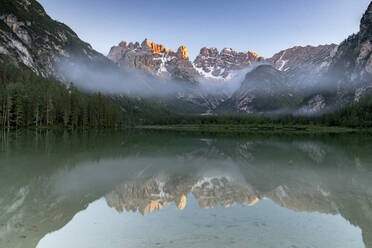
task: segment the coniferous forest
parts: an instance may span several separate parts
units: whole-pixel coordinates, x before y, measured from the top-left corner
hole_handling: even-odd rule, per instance
[[[0,63],[0,126],[4,128],[38,127],[66,127],[70,128],[79,127],[83,128],[92,127],[107,128],[118,127],[122,124],[123,114],[118,104],[112,99],[98,93],[89,95],[81,93],[72,83],[69,85],[64,84],[54,79],[46,79],[27,69],[22,69],[7,63]]]

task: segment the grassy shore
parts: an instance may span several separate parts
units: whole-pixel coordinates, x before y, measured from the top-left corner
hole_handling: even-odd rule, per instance
[[[372,129],[357,129],[342,127],[313,126],[311,125],[273,125],[269,124],[261,125],[239,125],[205,124],[196,125],[194,124],[182,124],[180,125],[154,125],[140,126],[136,127],[137,129],[148,130],[166,130],[171,131],[194,132],[199,132],[222,133],[294,133],[298,134],[315,133],[359,133],[363,132],[372,134]]]

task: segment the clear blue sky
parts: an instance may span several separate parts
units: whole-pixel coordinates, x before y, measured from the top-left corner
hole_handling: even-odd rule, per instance
[[[270,57],[278,51],[297,45],[315,45],[331,43],[339,43],[349,35],[358,31],[360,19],[371,0],[217,0],[129,0],[39,0],[51,17],[68,25],[85,41],[89,42],[97,50],[106,55],[111,47],[118,44],[121,40],[142,42],[145,37],[174,50],[182,44],[186,45],[192,58],[198,54],[201,47],[206,46],[221,48],[230,47],[240,51],[252,50],[265,57]]]

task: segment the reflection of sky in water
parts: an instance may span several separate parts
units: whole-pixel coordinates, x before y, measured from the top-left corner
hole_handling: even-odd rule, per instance
[[[91,203],[87,209],[78,213],[68,224],[58,231],[46,235],[38,244],[38,248],[92,247],[180,247],[307,247],[332,247],[343,248],[364,247],[360,229],[351,225],[339,215],[334,215],[314,213],[296,212],[279,206],[270,200],[264,200],[250,207],[240,205],[230,208],[223,208],[219,206],[217,208],[205,209],[200,208],[195,198],[190,194],[187,200],[187,207],[181,211],[173,204],[160,211],[155,211],[143,217],[140,213],[124,212],[120,214],[114,209],[109,207],[104,198]]]
[[[106,135],[92,135],[48,136],[30,135],[18,136],[15,143],[11,136],[3,147],[8,153],[0,153],[0,248],[26,248],[39,246],[43,248],[74,247],[234,247],[319,247],[372,248],[372,153],[372,136],[302,137],[279,137],[275,138],[259,137],[236,139],[208,139],[181,137],[170,135],[127,134],[114,132]],[[46,157],[46,146],[49,152]]]

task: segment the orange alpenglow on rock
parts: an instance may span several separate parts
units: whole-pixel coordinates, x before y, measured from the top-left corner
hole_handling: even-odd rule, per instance
[[[257,53],[250,51],[248,52],[256,59],[258,59],[260,57]]]
[[[159,45],[154,42],[152,42],[146,38],[142,43],[141,45],[143,48],[147,48],[152,51],[156,53],[168,53],[168,49],[163,45]]]
[[[152,42],[146,38],[142,43],[141,46],[143,48],[148,49],[154,52],[155,53],[164,53],[175,54],[175,52],[171,49],[168,50],[164,45],[159,45],[154,42]],[[188,55],[188,51],[187,48],[183,45],[178,48],[177,55],[185,60],[187,60],[189,59]]]
[[[183,46],[180,46],[177,52],[178,53],[181,55],[184,60],[187,60],[189,58],[188,55],[188,51],[186,47],[187,46],[181,45]]]
[[[160,53],[160,47],[154,42],[151,43],[151,44],[153,52],[158,53]]]
[[[146,38],[142,43],[141,45],[144,49],[145,47],[151,49],[152,51],[152,48],[151,41]]]
[[[160,52],[167,53],[168,53],[168,49],[163,46],[165,45],[160,45]]]

